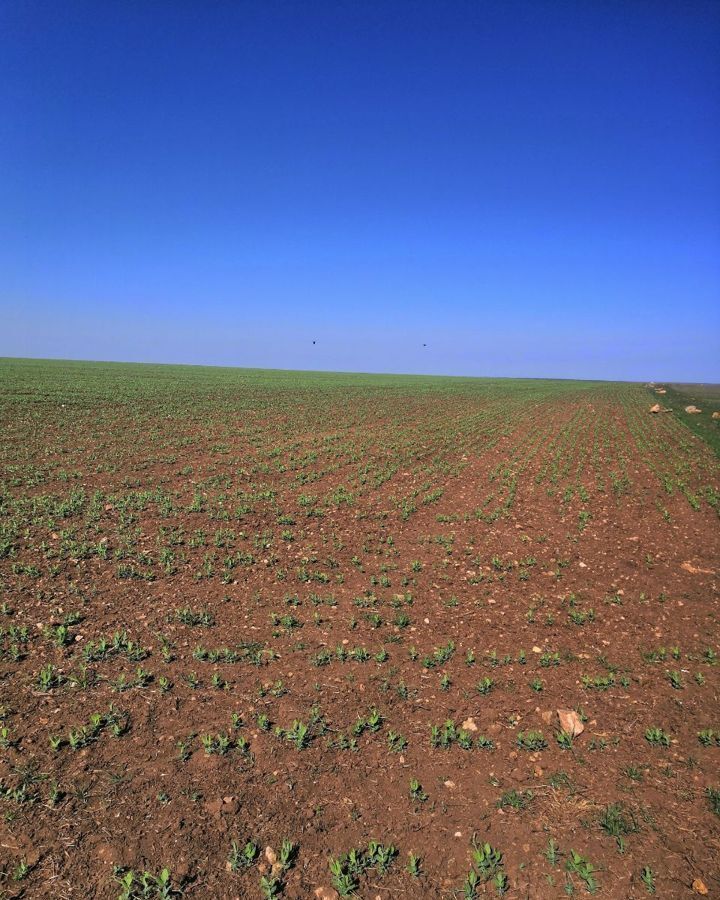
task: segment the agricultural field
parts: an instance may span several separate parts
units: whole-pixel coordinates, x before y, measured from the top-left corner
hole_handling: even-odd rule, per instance
[[[653,391],[639,384],[354,375],[0,359],[0,898],[423,898],[720,897],[720,605],[720,464],[712,448],[674,413],[650,416]]]

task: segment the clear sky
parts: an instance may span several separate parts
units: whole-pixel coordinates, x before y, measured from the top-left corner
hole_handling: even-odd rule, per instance
[[[499,0],[495,2],[204,0],[0,0],[0,355],[202,363],[308,369],[720,381],[720,3],[695,0]]]

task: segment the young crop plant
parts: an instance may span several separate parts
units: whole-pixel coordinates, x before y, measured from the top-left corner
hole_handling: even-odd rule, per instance
[[[310,732],[309,725],[299,720],[294,720],[290,729],[283,731],[279,728],[280,736],[295,746],[296,750],[303,750],[310,744],[312,737]]]
[[[285,878],[289,869],[293,866],[298,850],[298,846],[285,838],[278,852],[270,848],[266,849],[266,857],[271,865],[271,869],[268,875],[262,875],[260,879],[260,890],[263,897],[270,900],[281,895],[284,891],[285,885]]]
[[[445,646],[435,649],[432,654],[423,658],[423,667],[427,669],[431,669],[444,664],[454,655],[455,649],[455,645],[453,641],[449,641]]]
[[[595,614],[593,609],[585,610],[575,609],[571,609],[568,615],[573,624],[580,626],[593,622],[595,618]]]
[[[601,816],[599,822],[601,829],[611,836],[615,838],[619,852],[623,854],[626,848],[625,836],[638,832],[639,828],[633,814],[627,811],[621,803],[615,803],[607,806]]]
[[[476,839],[473,835],[472,846],[472,857],[473,869],[478,877],[475,881],[476,885],[478,880],[482,883],[488,882],[492,878],[497,875],[501,868],[503,861],[503,854],[496,848],[487,842],[480,844],[476,843]]]
[[[548,745],[546,740],[542,732],[534,730],[530,730],[526,732],[520,731],[517,737],[517,746],[521,749],[526,751],[535,752],[546,749]]]
[[[42,692],[47,692],[58,686],[62,683],[62,677],[58,672],[56,668],[52,663],[49,663],[41,669],[37,677],[37,683],[38,689]]]
[[[656,888],[656,876],[652,869],[648,866],[644,866],[640,873],[640,879],[645,887],[647,892],[654,895]]]
[[[360,736],[365,731],[369,731],[373,733],[378,732],[384,721],[383,717],[375,707],[371,707],[366,718],[360,717],[359,716],[352,730],[356,736]]]
[[[654,746],[658,746],[666,748],[670,746],[670,737],[661,727],[654,726],[647,729],[645,733],[645,738],[648,743]]]
[[[402,752],[408,747],[408,742],[406,738],[392,730],[388,731],[387,739],[388,747],[391,752],[398,753]]]
[[[343,859],[329,858],[329,867],[332,878],[332,886],[336,890],[340,897],[350,897],[354,895],[359,885],[359,883],[354,873],[348,870]]]
[[[587,891],[592,894],[596,893],[598,887],[596,879],[596,868],[591,862],[572,848],[566,861],[566,871],[571,874],[575,874],[581,879],[585,886]]]
[[[410,782],[410,787],[409,789],[411,798],[417,802],[425,802],[428,798],[427,794],[420,783],[417,779],[412,779]]]
[[[366,850],[365,855],[368,867],[374,868],[379,876],[383,876],[398,855],[397,849],[391,844],[387,846],[375,841],[370,841]]]
[[[553,838],[549,838],[547,846],[543,854],[551,865],[556,866],[559,860],[560,854],[558,846]]]
[[[0,729],[0,749],[7,750],[14,746],[17,742],[12,738],[9,726],[2,726]]]
[[[232,748],[232,740],[224,731],[216,734],[209,733],[200,735],[201,742],[205,752],[208,755],[214,755],[225,756]]]
[[[557,652],[544,652],[539,658],[539,665],[545,668],[559,666],[561,663],[560,654]]]
[[[399,853],[393,845],[386,846],[378,842],[370,841],[366,849],[352,849],[346,854],[338,858],[330,857],[329,864],[333,886],[341,897],[354,896],[359,886],[359,880],[366,871],[374,868],[378,876],[382,877]],[[416,872],[419,876],[419,857],[412,857],[415,861]]]
[[[615,685],[616,679],[614,674],[611,673],[605,676],[593,676],[581,675],[581,683],[583,687],[589,690],[594,690],[603,691],[607,690]]]
[[[468,750],[472,749],[473,743],[472,736],[467,730],[457,727],[452,720],[448,720],[441,726],[431,725],[430,741],[431,747],[436,748],[447,749],[456,743],[462,750]]]
[[[417,878],[422,875],[421,858],[413,853],[411,851],[408,855],[407,871],[412,877]]]
[[[30,867],[24,858],[22,858],[13,872],[12,877],[13,881],[18,882],[24,880],[30,872]]]
[[[500,809],[504,809],[511,808],[517,810],[524,810],[532,800],[534,796],[532,791],[528,790],[519,792],[515,789],[511,789],[503,794],[497,802],[496,806]]]
[[[175,620],[180,623],[192,627],[203,627],[208,628],[214,626],[215,622],[214,616],[207,610],[194,611],[191,607],[187,606],[176,610],[175,615]]]
[[[256,843],[250,840],[241,845],[238,841],[232,840],[227,862],[229,867],[232,872],[238,872],[252,865],[259,855],[259,849]]]
[[[712,811],[715,815],[720,817],[720,788],[708,787],[706,790],[706,797]]]
[[[116,868],[114,872],[114,878],[121,891],[116,900],[143,900],[143,898],[152,898],[152,900],[169,900],[169,898],[178,897],[183,893],[181,889],[173,886],[169,869],[165,868],[157,875],[147,872],[136,873],[132,870],[125,870]]]

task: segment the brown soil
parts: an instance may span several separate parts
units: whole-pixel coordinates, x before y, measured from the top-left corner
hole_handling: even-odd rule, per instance
[[[708,449],[670,417],[647,416],[649,392],[626,386],[475,397],[470,388],[421,393],[415,386],[362,390],[244,386],[217,406],[205,386],[190,389],[187,407],[169,390],[144,400],[49,396],[51,379],[25,385],[23,372],[5,396],[1,512],[12,545],[0,561],[3,643],[0,701],[8,730],[0,764],[0,889],[7,897],[116,898],[120,868],[157,874],[168,866],[174,887],[188,898],[260,898],[266,845],[278,850],[284,837],[297,844],[294,862],[277,880],[281,897],[307,898],[333,882],[327,860],[377,841],[399,851],[386,874],[370,868],[357,879],[358,897],[458,897],[472,862],[472,842],[488,842],[502,853],[510,897],[545,898],[585,894],[587,884],[567,867],[573,849],[594,866],[599,897],[646,897],[641,871],[652,869],[659,898],[692,897],[695,878],[720,897],[720,822],[706,791],[720,788],[720,741],[718,605],[720,529],[710,490],[718,491],[718,466]],[[128,731],[117,738],[104,726],[79,750],[68,746],[67,735],[112,705],[129,714]],[[492,741],[494,749],[431,746],[431,727],[450,721]],[[122,652],[88,661],[83,648],[122,630],[149,654],[139,661]],[[556,740],[558,708],[578,710],[585,728],[566,750]],[[261,857],[235,873],[227,863],[232,841],[257,843]],[[201,736],[224,734],[249,746],[208,755]],[[299,750],[274,728],[290,729],[295,719],[309,725],[308,746]],[[601,825],[611,804],[620,804],[626,827],[619,840]],[[43,496],[65,501],[80,490],[85,497],[69,515],[41,506]],[[235,649],[237,661],[210,661],[193,654],[197,647]],[[352,727],[374,707],[383,716],[379,727],[354,736]],[[547,747],[524,750],[517,741],[527,731],[542,731]],[[210,627],[179,621],[179,609],[210,613]],[[149,673],[147,684],[117,690],[120,675],[131,681],[140,665]],[[64,646],[49,631],[77,612]],[[43,690],[37,678],[52,663],[61,682]],[[652,745],[645,736],[649,728],[663,729],[670,746]],[[342,649],[367,648],[369,660],[342,659]],[[410,852],[422,858],[420,878],[405,871]],[[18,655],[11,628],[29,631]],[[426,800],[410,797],[410,780],[420,781]],[[388,744],[391,731],[408,743],[394,752]],[[356,740],[356,751],[336,747],[339,736]],[[448,659],[424,665],[452,641]],[[476,895],[498,896],[491,880]],[[666,470],[676,479],[671,493],[662,483]],[[560,851],[555,863],[547,857],[551,839]],[[476,688],[487,677],[494,682],[486,694]],[[15,880],[22,860],[29,872]]]

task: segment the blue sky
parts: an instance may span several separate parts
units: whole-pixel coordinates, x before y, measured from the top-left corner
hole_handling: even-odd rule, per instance
[[[720,381],[720,3],[652,0],[453,2],[158,2],[131,0],[22,2],[0,4],[0,355],[201,363],[307,369]]]

